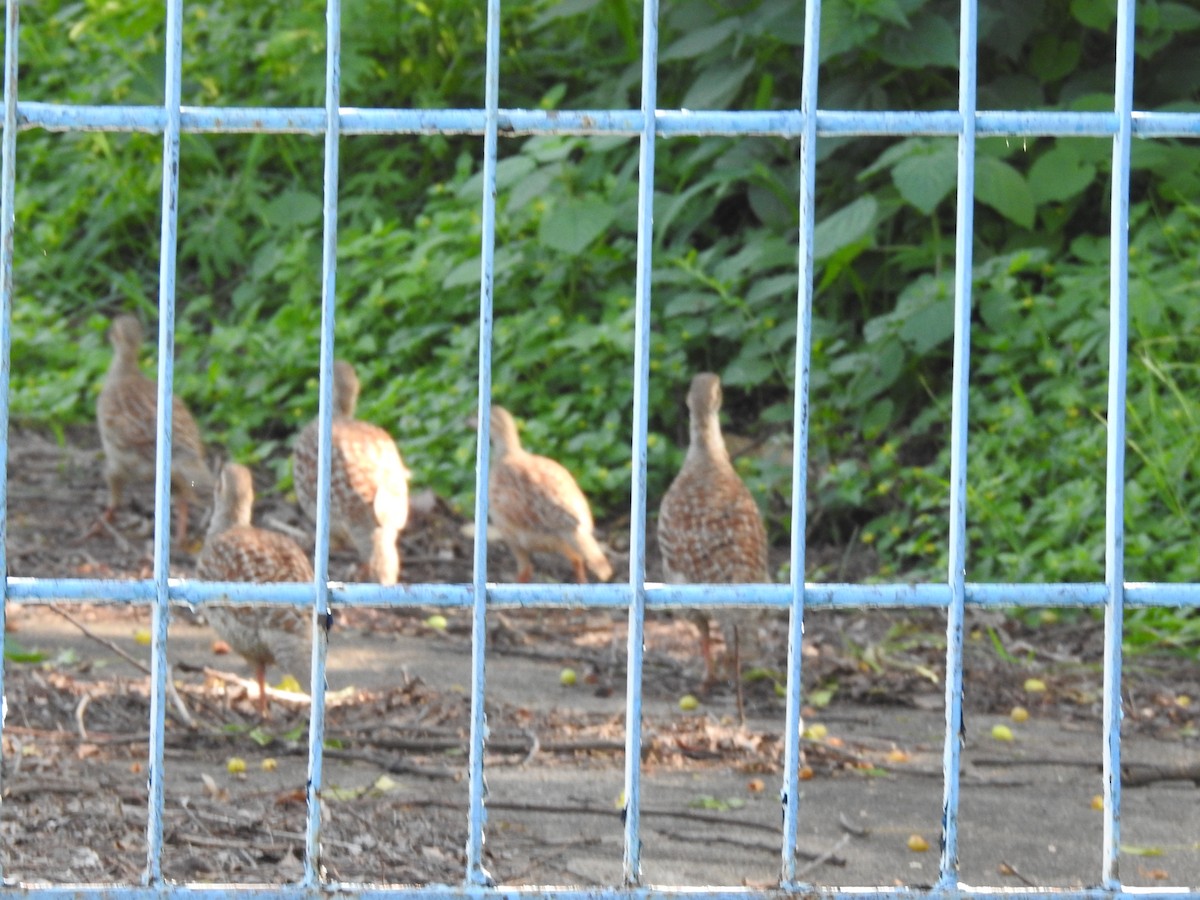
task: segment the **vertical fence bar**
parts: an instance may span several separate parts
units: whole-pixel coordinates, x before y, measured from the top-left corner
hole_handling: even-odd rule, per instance
[[[786,886],[794,885],[797,871],[796,858],[799,807],[802,685],[802,650],[806,561],[806,515],[811,327],[813,295],[813,234],[815,226],[815,178],[817,155],[816,113],[818,106],[819,52],[821,0],[809,0],[806,5],[801,106],[803,121],[800,148],[799,245],[799,290],[797,304],[797,317],[791,533],[791,586],[793,591],[788,638],[788,663],[783,785],[780,790],[783,809],[782,883]]]
[[[958,162],[954,316],[948,576],[951,600],[947,613],[947,636],[943,808],[939,886],[950,891],[957,885],[958,859],[958,803],[963,727],[963,642],[965,594],[968,412],[972,275],[976,90],[976,53],[977,9],[975,0],[962,0],[960,16],[960,56],[959,105],[961,128],[958,143]]]
[[[325,728],[325,673],[330,619],[328,581],[329,537],[332,443],[332,374],[335,351],[337,231],[340,134],[340,0],[328,0],[326,8],[326,66],[322,270],[322,307],[319,376],[319,401],[316,546],[314,552],[314,604],[312,612],[312,635],[310,683],[311,700],[308,733],[308,773],[306,783],[306,825],[303,885],[312,888],[321,876],[321,792],[323,781],[323,743]]]
[[[1111,204],[1110,267],[1110,326],[1106,494],[1106,576],[1107,599],[1105,612],[1103,698],[1103,790],[1104,812],[1102,860],[1102,881],[1104,888],[1119,889],[1120,793],[1120,734],[1122,714],[1121,687],[1124,592],[1124,504],[1127,350],[1128,246],[1129,200],[1135,34],[1135,0],[1121,0],[1118,4],[1116,58],[1115,101],[1118,129],[1113,141],[1113,178]]]
[[[500,0],[488,0],[485,70],[485,117],[482,212],[479,359],[478,388],[474,564],[473,570],[472,645],[472,682],[469,759],[469,810],[466,852],[466,882],[470,885],[491,885],[492,879],[482,862],[486,820],[486,787],[483,762],[488,733],[485,708],[486,670],[487,542],[493,311],[493,285],[499,92]]]
[[[624,829],[623,879],[626,886],[638,886],[641,876],[640,799],[640,774],[645,595],[646,499],[648,402],[654,182],[657,86],[658,0],[644,0],[641,109],[642,125],[639,140],[639,177],[637,254],[636,265],[631,515],[630,524],[630,575],[631,599],[628,617]]]
[[[13,262],[15,227],[15,163],[17,120],[19,28],[19,0],[8,0],[6,7],[4,70],[4,120],[0,161],[0,208],[4,212],[0,227],[0,464],[3,468],[0,472],[0,578],[4,579],[5,590],[0,598],[0,637],[6,633],[7,577],[8,471],[9,402],[11,329],[14,283]],[[5,659],[0,654],[0,696],[5,714],[7,709],[5,686]],[[0,716],[0,737],[3,733],[3,716]],[[3,861],[0,859],[0,877],[3,877]]]
[[[182,0],[169,0],[166,9],[166,46],[164,99],[165,119],[163,158],[160,258],[157,423],[153,576],[157,593],[152,616],[150,719],[150,740],[148,770],[147,868],[144,878],[153,887],[162,883],[161,863],[163,834],[164,777],[165,687],[168,676],[167,643],[170,610],[168,593],[171,529],[170,486],[171,479],[173,363],[179,170],[182,36]]]

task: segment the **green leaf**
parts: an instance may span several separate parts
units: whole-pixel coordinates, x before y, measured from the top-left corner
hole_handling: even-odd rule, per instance
[[[738,32],[742,21],[737,18],[728,18],[704,28],[688,32],[665,49],[659,56],[660,62],[694,58],[714,49]]]
[[[688,90],[681,105],[687,109],[723,109],[737,96],[746,78],[754,68],[756,62],[752,59],[739,65],[719,64],[705,69]]]
[[[929,152],[911,155],[899,162],[892,170],[892,180],[902,197],[909,203],[927,215],[931,215],[944,198],[954,190],[957,179],[957,153],[954,145],[947,142],[940,142],[929,146]]]
[[[1134,856],[1145,857],[1160,857],[1165,855],[1165,851],[1161,847],[1149,846],[1121,845],[1120,848],[1121,853]]]
[[[1044,84],[1057,81],[1073,73],[1078,66],[1082,55],[1082,44],[1078,41],[1062,41],[1059,35],[1043,34],[1035,42],[1029,61],[1029,71],[1040,83]]]
[[[820,58],[822,63],[836,56],[852,51],[866,43],[878,33],[881,27],[879,20],[859,15],[853,5],[845,0],[827,0],[821,7],[821,27]]]
[[[4,643],[4,658],[12,662],[25,663],[39,663],[44,661],[49,657],[45,652],[26,649],[16,642],[7,638]]]
[[[481,265],[479,259],[467,259],[455,266],[442,281],[441,286],[445,288],[470,287],[478,288],[481,276]]]
[[[1035,206],[1030,188],[1024,177],[1008,163],[992,157],[980,157],[976,163],[976,176],[975,193],[978,200],[1024,228],[1030,228],[1034,225]]]
[[[669,318],[684,315],[696,315],[708,312],[720,304],[720,298],[717,294],[709,292],[690,292],[671,297],[664,306],[663,315]]]
[[[824,259],[844,247],[867,238],[872,234],[878,209],[878,203],[871,194],[861,197],[819,222],[814,230],[814,258],[818,260]]]
[[[315,224],[321,219],[323,207],[321,199],[308,191],[292,190],[283,193],[267,204],[263,211],[263,218],[268,225],[279,227],[286,226],[301,226]]]
[[[1193,7],[1178,2],[1161,2],[1158,7],[1160,19],[1159,26],[1164,30],[1172,32],[1188,31],[1200,29],[1200,12]]]
[[[539,225],[539,240],[546,246],[564,253],[574,255],[583,251],[607,230],[614,220],[616,213],[612,204],[598,195],[580,198],[570,198],[557,202]]]
[[[944,17],[928,12],[916,20],[910,28],[898,27],[888,28],[885,32],[880,51],[881,58],[896,66],[915,69],[931,67],[958,67],[958,37],[955,29]]]
[[[1055,146],[1038,158],[1029,169],[1029,186],[1035,203],[1063,201],[1083,192],[1092,182],[1096,174],[1095,166],[1080,160],[1073,151],[1065,147]]]
[[[770,360],[761,356],[749,355],[744,353],[727,365],[722,375],[722,380],[725,385],[733,387],[751,387],[758,386],[771,379],[775,372],[774,366]]]
[[[923,279],[906,290],[897,306],[896,313],[901,322],[897,335],[918,354],[922,354],[950,340],[954,332],[953,299],[945,293],[943,282],[932,279]]]
[[[532,24],[533,28],[538,29],[542,28],[561,18],[569,18],[591,12],[602,0],[561,0],[561,2],[550,4],[545,9]]]
[[[1090,28],[1105,32],[1109,31],[1116,20],[1117,5],[1116,0],[1072,0],[1070,7],[1071,13],[1077,21]]]

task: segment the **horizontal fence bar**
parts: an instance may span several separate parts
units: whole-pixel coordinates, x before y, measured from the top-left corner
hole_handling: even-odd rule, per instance
[[[306,889],[291,885],[285,888],[289,900],[315,900],[337,896],[352,896],[359,900],[795,900],[799,895],[808,898],[891,900],[1031,900],[1066,897],[1075,900],[1177,900],[1182,896],[1195,896],[1187,890],[1126,888],[1111,891],[1095,888],[1070,890],[924,889],[867,886],[833,888],[805,887],[802,894],[781,889],[723,888],[657,888],[651,887],[594,889],[546,887],[527,888],[433,885],[426,887],[398,886],[394,888],[352,883],[325,883],[320,888]],[[114,886],[85,884],[36,887],[5,886],[5,896],[35,900],[111,900],[117,895],[123,900],[162,900],[164,892],[149,887],[123,887],[114,895]],[[203,885],[171,884],[171,896],[193,900],[229,900],[230,896],[250,900],[280,900],[281,886],[259,885]]]
[[[888,584],[874,585],[806,583],[804,608],[948,608],[952,592],[947,584]],[[688,585],[646,583],[647,609],[768,607],[784,611],[790,608],[793,588],[788,584]],[[58,601],[149,604],[155,601],[154,581],[8,578],[8,599],[14,603],[34,605]],[[632,594],[629,584],[488,584],[488,605],[500,608],[628,608]],[[966,584],[966,606],[986,608],[1023,607],[1103,607],[1108,593],[1104,583]],[[472,606],[475,590],[470,584],[405,584],[390,586],[330,581],[330,600],[342,607],[430,606],[451,608]],[[168,597],[174,603],[197,604],[226,601],[246,604],[312,606],[315,586],[310,583],[281,584],[225,583],[172,579],[168,584]],[[1125,606],[1200,608],[1200,584],[1125,583]]]
[[[18,128],[63,131],[163,132],[166,119],[163,107],[71,105],[22,100],[18,105]],[[798,138],[804,128],[800,111],[712,111],[660,110],[655,112],[656,132],[661,137],[713,135],[771,136]],[[397,134],[483,134],[486,118],[484,109],[366,109],[342,107],[339,115],[341,135]],[[284,133],[319,135],[326,129],[324,108],[232,108],[182,107],[181,128],[184,133]],[[958,111],[817,111],[817,130],[820,137],[855,136],[957,136],[962,128]],[[642,115],[638,110],[538,110],[504,109],[499,111],[499,136],[542,134],[607,135],[637,137],[641,132]],[[1113,137],[1119,123],[1114,112],[1043,111],[1039,112],[980,111],[976,115],[976,136],[1072,136]],[[1133,113],[1134,137],[1200,138],[1200,113],[1146,111]]]

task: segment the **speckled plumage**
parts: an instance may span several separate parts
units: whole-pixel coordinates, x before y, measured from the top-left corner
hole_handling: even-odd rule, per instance
[[[515,421],[504,407],[492,406],[490,421],[492,452],[489,477],[489,519],[513,552],[518,564],[517,581],[528,582],[532,575],[532,552],[556,552],[566,557],[572,565],[577,583],[587,583],[587,568],[604,582],[612,577],[612,567],[593,536],[593,519],[588,502],[572,475],[555,460],[528,452],[521,445]]]
[[[105,475],[111,498],[102,517],[111,521],[120,503],[125,485],[132,481],[154,481],[157,419],[157,387],[155,382],[143,374],[137,361],[143,338],[142,326],[134,316],[122,315],[113,320],[109,330],[109,339],[115,351],[97,402],[97,424],[105,456]],[[213,483],[198,426],[190,412],[177,396],[172,396],[172,438],[171,481],[178,512],[176,539],[180,543],[186,538],[189,504],[195,500],[197,491],[210,491]]]
[[[766,532],[755,500],[733,468],[720,428],[719,416],[722,394],[718,376],[705,372],[694,377],[687,399],[690,415],[690,444],[683,466],[661,502],[658,524],[658,537],[667,581],[677,583],[756,583],[769,581]]]
[[[735,584],[769,582],[767,539],[762,517],[755,500],[734,469],[721,432],[719,417],[722,395],[719,377],[708,372],[694,376],[687,399],[690,416],[690,442],[683,466],[661,502],[658,523],[658,538],[664,570],[664,580],[673,583]],[[729,612],[717,614],[730,643],[733,624],[752,623],[755,617]],[[693,617],[701,629],[708,675],[712,678],[712,662],[708,645],[707,617],[698,611]],[[750,645],[757,643],[753,628],[739,629],[740,635]]]
[[[214,509],[204,546],[197,562],[197,578],[208,581],[269,583],[274,582],[312,582],[314,575],[310,559],[297,544],[285,535],[250,525],[254,493],[249,469],[229,462],[221,470],[214,493]],[[299,608],[274,606],[265,607],[209,604],[204,607],[205,618],[230,646],[254,666],[260,690],[260,709],[265,710],[265,672],[269,665],[280,664],[299,678],[308,671],[311,627],[310,617]]]
[[[408,470],[403,463],[395,442],[383,428],[354,418],[360,385],[353,367],[347,362],[337,361],[334,366],[330,516],[331,535],[353,546],[374,580],[384,585],[397,584],[401,566],[398,536],[407,523],[409,513]],[[313,420],[301,431],[296,440],[293,457],[293,473],[298,502],[310,519],[316,520],[318,437],[319,421]]]

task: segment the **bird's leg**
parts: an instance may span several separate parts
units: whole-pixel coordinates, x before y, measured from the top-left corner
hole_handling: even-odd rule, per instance
[[[258,688],[258,706],[260,718],[264,720],[268,718],[266,687],[266,664],[261,662],[256,664],[256,677]]]
[[[705,665],[705,675],[703,683],[703,690],[708,693],[718,680],[713,655],[711,632],[708,616],[701,610],[693,610],[690,614],[690,618],[699,630],[700,646]]]
[[[88,539],[98,536],[106,530],[104,525],[111,524],[114,520],[116,511],[121,498],[123,483],[118,479],[112,477],[108,478],[110,496],[109,503],[88,531],[83,535],[83,539]]]
[[[584,559],[577,557],[572,560],[576,584],[588,584],[588,579]]]
[[[176,545],[182,547],[186,542],[187,536],[189,512],[188,507],[188,499],[184,496],[180,495],[177,500],[178,508],[178,516],[175,531],[175,541]]]
[[[745,725],[745,718],[743,684],[741,676],[741,665],[739,631],[737,624],[735,623],[732,630],[733,642],[733,667],[734,671],[736,706],[740,725]]]
[[[514,554],[517,560],[518,566],[516,577],[517,583],[528,583],[532,580],[533,566],[530,554],[523,550],[514,549]]]

